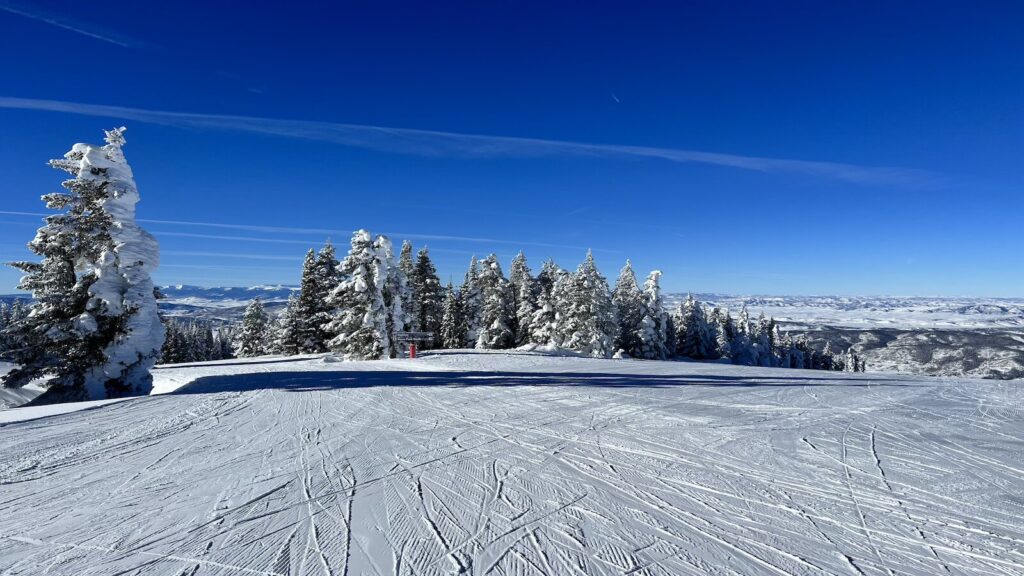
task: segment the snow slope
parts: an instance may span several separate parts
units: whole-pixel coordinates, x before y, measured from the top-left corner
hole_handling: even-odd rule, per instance
[[[746,368],[715,364],[600,360],[503,353],[447,353],[420,359],[338,364],[318,358],[237,362],[159,368],[156,385],[168,393],[0,427],[0,573],[6,574],[733,574],[1024,574],[1024,397],[1020,382],[959,380]]]

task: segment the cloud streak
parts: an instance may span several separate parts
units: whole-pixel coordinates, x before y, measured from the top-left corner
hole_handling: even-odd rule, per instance
[[[353,230],[284,227],[273,226],[173,220],[149,219],[139,218],[138,222],[146,224],[193,227],[201,227],[271,234],[322,234],[326,237],[346,239],[352,234]],[[549,243],[472,237],[385,231],[381,233],[398,240],[442,241],[478,244],[491,244],[577,250],[586,250],[590,247],[564,245]],[[152,231],[158,238],[162,236],[233,241],[240,241],[264,243],[297,244],[309,246],[318,245],[323,241],[271,238],[179,232]],[[0,210],[0,215],[7,215],[41,217],[51,216],[53,214],[32,212]],[[472,250],[458,250],[431,248],[432,252],[460,254],[473,254]],[[593,248],[594,252],[621,253],[616,250]]]
[[[47,12],[35,7],[28,7],[0,1],[0,11],[6,12],[41,22],[101,41],[126,48],[131,47],[133,43],[117,34],[91,25],[78,22],[65,16]]]
[[[471,134],[379,126],[239,116],[173,112],[52,100],[0,97],[0,108],[57,112],[129,120],[181,128],[233,131],[324,142],[388,153],[443,157],[474,158],[585,157],[629,159],[655,159],[684,164],[703,164],[766,173],[792,173],[863,184],[920,188],[938,185],[940,179],[936,174],[921,170],[892,167],[859,166],[851,164],[761,157],[656,147],[610,144],[600,144],[531,138]]]

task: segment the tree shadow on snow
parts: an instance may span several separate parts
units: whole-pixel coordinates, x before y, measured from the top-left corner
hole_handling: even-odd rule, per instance
[[[474,371],[415,372],[403,371],[283,371],[279,372],[206,376],[177,390],[174,394],[197,394],[275,389],[299,392],[336,389],[407,386],[424,387],[470,387],[547,386],[591,388],[661,388],[683,386],[761,387],[823,386],[856,388],[880,386],[914,386],[888,377],[866,380],[839,380],[822,377],[789,376],[753,378],[737,376],[711,375],[686,376],[597,373],[490,372]]]

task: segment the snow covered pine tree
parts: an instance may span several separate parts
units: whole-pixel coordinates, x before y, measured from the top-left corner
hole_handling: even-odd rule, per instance
[[[124,127],[106,132],[106,145],[75,144],[63,159],[51,161],[51,166],[67,171],[75,177],[62,183],[67,192],[43,195],[47,207],[63,213],[49,216],[27,247],[42,258],[41,262],[20,262],[12,264],[25,273],[18,288],[32,292],[35,299],[30,316],[16,326],[16,335],[25,345],[14,354],[14,361],[21,366],[4,377],[4,386],[16,387],[48,375],[48,401],[59,401],[101,398],[150,393],[151,381],[150,371],[160,352],[166,333],[158,315],[155,289],[149,274],[159,266],[159,251],[156,239],[137,225],[134,212],[139,196],[132,172],[122,152]]]
[[[259,298],[255,298],[247,307],[243,317],[242,326],[237,345],[238,357],[253,357],[267,354],[270,337],[270,320]]]
[[[349,253],[340,264],[339,271],[343,279],[330,295],[329,302],[337,312],[327,329],[338,335],[328,343],[332,350],[348,360],[366,360],[388,358],[391,352],[391,344],[387,330],[388,311],[385,304],[383,291],[387,280],[387,272],[368,231],[359,230],[353,236]]]

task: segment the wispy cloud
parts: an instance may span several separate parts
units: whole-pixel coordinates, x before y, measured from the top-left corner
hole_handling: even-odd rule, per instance
[[[0,11],[6,12],[41,22],[80,34],[97,40],[127,48],[142,44],[111,31],[105,30],[96,26],[77,21],[64,15],[50,12],[39,7],[14,3],[6,1],[0,1]]]
[[[153,219],[138,219],[138,222],[146,224],[236,230],[267,234],[321,234],[325,239],[333,237],[345,243],[354,230],[284,227],[259,225]],[[386,231],[382,233],[396,240],[445,241],[472,244],[483,244],[537,247],[586,251],[587,247],[547,243],[487,238]],[[183,232],[158,231],[152,232],[159,237],[164,236],[216,240],[313,246],[321,244],[324,240],[314,240],[210,234]],[[0,215],[45,217],[53,214],[19,211],[0,211]],[[431,248],[431,252],[461,254],[473,254],[473,250],[457,250],[438,248]],[[592,248],[596,252],[619,253],[619,251],[599,248]]]
[[[304,259],[300,257],[273,255],[257,254],[233,253],[207,252],[197,251],[161,251],[161,255],[199,257],[224,258],[230,259],[235,258],[253,260],[262,260],[291,261],[300,262]]]
[[[0,97],[0,108],[48,111],[121,119],[185,128],[225,130],[335,143],[347,146],[391,153],[466,158],[491,157],[534,157],[557,156],[658,159],[678,163],[698,163],[766,173],[793,173],[864,184],[911,187],[931,186],[940,183],[939,175],[925,171],[905,168],[864,166],[842,163],[772,158],[644,146],[587,143],[531,138],[483,135],[378,126],[240,116],[172,112],[51,100]]]

